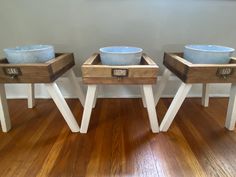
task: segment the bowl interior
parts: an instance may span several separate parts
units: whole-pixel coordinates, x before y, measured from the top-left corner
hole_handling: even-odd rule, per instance
[[[119,46],[113,46],[109,47],[106,47],[98,49],[101,51],[99,52],[108,53],[123,54],[139,53],[142,52],[142,49],[137,47],[120,46]]]
[[[215,45],[188,45],[184,47],[187,49],[196,50],[196,51],[211,52],[232,52],[235,50],[232,48],[223,46]]]

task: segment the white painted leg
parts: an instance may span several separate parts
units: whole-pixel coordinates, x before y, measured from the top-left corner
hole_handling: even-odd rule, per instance
[[[28,108],[33,108],[35,105],[35,95],[34,88],[34,84],[27,84],[28,90]]]
[[[146,100],[148,114],[151,127],[153,133],[155,133],[159,132],[159,128],[158,121],[156,113],[155,105],[154,100],[152,88],[152,85],[143,85],[143,90],[145,98],[145,102]]]
[[[85,103],[82,119],[81,125],[81,129],[80,132],[83,133],[87,133],[87,131],[90,119],[93,103],[95,98],[95,94],[97,85],[88,85],[88,87]]]
[[[227,114],[226,118],[225,127],[229,130],[234,130],[236,121],[236,84],[232,84],[231,86],[230,95],[228,106]]]
[[[164,90],[168,80],[171,74],[171,73],[167,68],[165,69],[160,81],[156,84],[158,84],[157,87],[157,88],[154,94],[155,104],[156,106]]]
[[[205,84],[204,82],[202,89],[202,106],[207,107],[208,107],[209,103],[209,84]]]
[[[0,84],[0,119],[3,133],[4,132],[8,132],[11,128],[11,124],[10,117],[9,115],[7,102],[6,97],[5,89],[4,84]]]
[[[75,93],[76,93],[83,107],[85,102],[85,97],[81,86],[80,86],[78,81],[72,69],[71,69],[67,72],[69,77],[69,78],[71,82],[74,86]]]
[[[140,86],[141,96],[144,109],[145,108],[147,108],[147,107],[144,94],[143,86]]]
[[[59,110],[63,116],[65,120],[70,128],[72,132],[79,132],[79,127],[70,109],[67,104],[58,87],[56,83],[54,81],[53,83],[47,84],[45,84],[46,87],[50,95],[57,106]]]
[[[174,118],[182,104],[187,95],[190,90],[192,86],[192,84],[188,84],[182,83],[175,96],[163,119],[160,126],[160,131],[167,131],[171,124]]]
[[[95,91],[95,96],[93,102],[93,107],[91,108],[95,108],[96,106],[97,98],[98,96],[99,88],[97,84],[97,89]]]

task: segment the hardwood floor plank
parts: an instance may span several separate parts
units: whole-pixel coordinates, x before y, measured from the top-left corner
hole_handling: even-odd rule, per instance
[[[90,177],[91,176],[102,176],[105,172],[109,177],[110,171],[110,162],[109,155],[111,154],[111,150],[109,147],[107,152],[103,150],[108,146],[111,147],[111,142],[109,143],[110,138],[106,136],[110,136],[111,132],[112,123],[109,116],[107,116],[107,112],[109,109],[109,103],[105,101],[102,101],[100,109],[104,110],[102,111],[101,111],[99,115],[95,115],[93,111],[91,119],[92,122],[95,118],[99,118],[99,123],[94,127],[96,130],[92,153],[91,152],[90,160],[87,167],[86,176]],[[111,130],[108,133],[107,130]]]
[[[53,146],[57,141],[56,141],[61,132],[65,127],[69,133],[70,131],[68,127],[65,123],[64,119],[62,118],[60,113],[58,109],[56,109],[56,107],[54,103],[53,102],[50,104],[53,106],[48,108],[51,109],[53,113],[52,116],[45,118],[46,119],[52,119],[51,123],[47,128],[38,141],[35,145],[31,153],[32,153],[31,157],[32,156],[34,155],[33,164],[32,162],[30,166],[27,170],[25,175],[23,176],[36,176],[39,172],[41,169],[46,158],[51,150]],[[71,133],[72,135],[74,134],[72,133]],[[70,101],[69,104],[70,106]]]
[[[183,105],[183,109],[178,113],[181,114],[181,119],[176,119],[180,127],[181,125],[181,130],[188,141],[192,149],[198,158],[207,175],[214,176],[234,176],[235,172],[235,168],[233,165],[229,169],[227,164],[229,163],[227,159],[231,156],[231,152],[229,152],[227,157],[223,157],[223,154],[218,150],[220,149],[215,149],[214,144],[215,146],[216,142],[218,147],[222,146],[224,140],[218,141],[219,136],[219,127],[209,116],[198,110],[200,109],[200,105],[193,104],[189,99],[184,103],[189,106]],[[225,146],[223,150],[230,150],[229,147],[225,149]],[[193,109],[189,109],[190,106]],[[223,163],[226,162],[227,160],[227,163]]]
[[[164,163],[158,163],[159,169],[163,169],[163,176],[170,176],[170,177],[174,176],[178,177],[179,176],[206,176],[205,172],[204,171],[198,161],[195,155],[192,151],[187,141],[180,130],[176,123],[174,122],[169,131],[165,133],[161,133],[152,144],[153,151],[155,152],[155,157],[157,158],[156,162],[160,161]],[[170,102],[167,103],[162,100],[159,102],[161,103],[159,109],[158,114],[162,115],[163,118],[164,116],[165,111],[166,112]],[[177,114],[176,119],[178,119],[179,114]]]
[[[120,111],[122,103],[122,100],[117,100],[116,106],[117,104],[118,109],[114,110],[113,109],[113,114],[118,116],[115,117],[111,115],[109,118],[112,119],[116,119],[114,120],[113,121],[112,129],[112,133],[111,142],[112,140],[111,149],[111,162],[110,175],[113,176],[120,176],[125,173],[125,168],[127,161],[125,154],[125,146],[124,141],[125,137],[124,130],[124,117],[121,116],[121,111]]]
[[[127,124],[126,129],[128,129],[125,133],[130,135],[127,137],[129,141],[130,147],[129,146],[126,148],[131,148],[132,154],[133,156],[134,154],[134,166],[135,164],[134,172],[134,176],[142,176],[147,177],[158,176],[156,169],[155,163],[149,142],[150,139],[156,135],[151,132],[151,131],[148,118],[147,109],[144,109],[142,104],[141,99],[126,99],[123,104],[125,104],[123,106],[127,115]],[[129,131],[128,133],[126,132]]]
[[[31,149],[34,144],[37,140],[34,140],[34,138],[37,138],[41,135],[37,133],[44,131],[39,129],[41,128],[37,125],[47,126],[50,122],[48,120],[44,122],[44,118],[45,114],[43,117],[37,118],[35,119],[28,114],[24,116],[24,120],[28,120],[28,122],[24,125],[20,126],[16,126],[16,132],[11,132],[14,134],[11,141],[5,146],[1,149],[0,154],[1,161],[0,160],[0,165],[2,163],[8,167],[9,168],[3,169],[6,171],[1,173],[5,176],[14,176],[11,174],[14,174],[16,170],[20,169],[16,167],[20,165],[22,165],[22,159],[26,158],[28,157],[28,153]],[[21,136],[20,132],[24,132],[24,136]],[[16,165],[11,164],[16,162]],[[45,109],[46,113],[48,112]]]
[[[21,160],[22,159],[24,158],[28,160],[27,161],[19,163],[19,164],[14,166],[15,168],[14,173],[11,175],[14,176],[23,176],[26,174],[27,170],[30,166],[31,164],[35,159],[37,155],[37,151],[34,149],[37,149],[37,143],[42,135],[44,134],[48,127],[48,125],[53,121],[49,119],[42,122],[42,124],[43,128],[37,129],[35,131],[26,143],[27,143],[27,148],[21,156]],[[10,174],[7,175],[11,176]]]
[[[7,133],[0,132],[0,177],[17,176],[21,177],[28,176],[45,176],[56,177],[60,176],[83,177],[111,177],[115,176],[124,177],[163,177],[196,176],[231,177],[236,176],[236,131],[229,131],[224,128],[224,124],[227,105],[227,99],[223,98],[211,98],[209,107],[205,108],[201,106],[201,99],[192,98],[186,99],[176,116],[168,132],[164,133],[154,134],[151,131],[147,111],[143,106],[141,99],[98,99],[96,107],[93,111],[87,134],[73,133],[70,130],[52,100],[36,100],[37,106],[33,109],[27,109],[27,104],[26,100],[8,100],[11,119],[13,127],[11,131]],[[82,107],[77,99],[69,99],[67,102],[78,122],[80,124],[83,111]],[[161,99],[157,106],[157,114],[159,121],[163,118],[172,99]]]
[[[84,165],[81,162],[80,165],[76,165],[78,160],[79,160],[84,153],[83,152],[84,145],[83,143],[89,141],[85,139],[84,140],[84,141],[79,140],[83,137],[77,136],[77,133],[72,133],[70,132],[66,138],[63,145],[62,146],[60,151],[54,164],[55,164],[52,168],[50,172],[50,176],[74,176],[72,175],[79,176],[75,174],[77,174],[78,168],[83,169]],[[77,104],[73,104],[73,101],[72,103],[74,106],[69,105],[75,115],[77,116],[81,116],[82,114],[82,108]],[[81,169],[80,173],[84,172]],[[82,160],[85,161],[85,158]],[[66,125],[63,126],[67,127]],[[87,155],[89,154],[84,154]]]
[[[55,144],[52,147],[46,158],[47,159],[45,159],[40,171],[38,172],[37,177],[41,177],[48,176],[50,174],[51,170],[55,164],[57,158],[67,137],[69,133],[69,131],[67,131],[67,127],[63,127],[63,128],[58,137]]]

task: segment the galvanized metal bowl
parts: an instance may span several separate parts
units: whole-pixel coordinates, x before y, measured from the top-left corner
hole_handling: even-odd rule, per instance
[[[142,54],[143,49],[137,47],[121,46],[109,46],[111,47],[107,47],[101,48],[99,49],[100,53],[100,56],[102,64],[107,65],[136,65],[140,64],[140,62]]]
[[[229,63],[230,58],[232,55],[235,49],[228,47],[216,45],[186,45],[184,48],[184,58],[192,63],[199,64],[218,64]]]
[[[55,57],[54,47],[50,45],[27,45],[25,46],[20,46],[13,48],[8,48],[4,49],[5,54],[7,59],[9,63],[40,63],[45,62]]]

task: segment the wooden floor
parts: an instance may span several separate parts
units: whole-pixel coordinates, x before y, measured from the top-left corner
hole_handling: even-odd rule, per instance
[[[146,109],[143,108],[141,99],[98,99],[97,105],[92,114],[90,126],[87,134],[71,133],[54,103],[50,100],[37,100],[37,106],[33,109],[27,109],[26,100],[8,100],[12,125],[12,130],[8,133],[0,133],[0,176],[5,177],[25,176],[29,177],[40,176],[51,176],[58,177],[62,176],[89,177],[101,176],[148,177],[169,176],[173,177],[216,176],[222,177],[227,176],[236,176],[236,131],[227,131],[224,126],[227,104],[227,99],[215,99],[210,99],[210,104],[209,108],[205,108],[200,105],[200,99],[187,99],[182,106],[168,132],[156,134],[151,133]],[[80,125],[83,110],[78,100],[66,100],[77,119]],[[160,122],[163,117],[172,99],[161,99],[157,107],[157,113]]]

